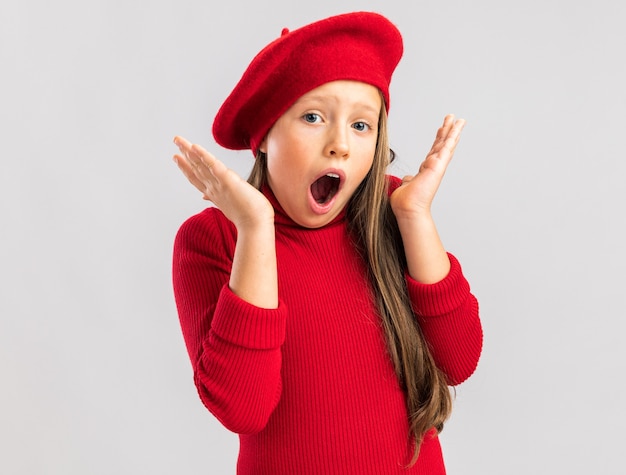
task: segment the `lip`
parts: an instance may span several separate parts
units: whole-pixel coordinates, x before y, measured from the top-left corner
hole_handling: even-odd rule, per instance
[[[343,170],[334,168],[328,168],[316,175],[310,183],[313,183],[320,178],[330,173],[338,175],[339,179],[339,184],[336,192],[332,198],[328,202],[321,204],[314,199],[309,184],[308,193],[309,206],[314,214],[321,215],[328,213],[332,208],[344,185],[346,178]]]

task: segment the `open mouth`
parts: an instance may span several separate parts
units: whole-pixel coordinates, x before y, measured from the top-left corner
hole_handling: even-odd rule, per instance
[[[335,196],[339,189],[341,181],[340,176],[336,173],[331,172],[324,175],[317,179],[310,187],[313,198],[319,204],[323,204],[327,203]]]

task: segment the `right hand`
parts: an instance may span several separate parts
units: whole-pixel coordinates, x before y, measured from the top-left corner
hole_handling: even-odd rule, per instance
[[[181,154],[174,155],[174,160],[187,179],[202,193],[204,199],[209,200],[214,203],[235,226],[240,230],[247,227],[253,227],[260,224],[274,223],[274,211],[272,205],[262,193],[240,177],[202,147],[196,144],[192,144],[180,136],[176,136],[173,141],[179,148]]]

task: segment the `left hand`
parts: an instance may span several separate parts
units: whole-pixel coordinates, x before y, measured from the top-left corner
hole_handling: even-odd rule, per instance
[[[418,173],[413,176],[404,176],[402,185],[395,190],[390,197],[390,204],[397,219],[407,218],[430,213],[431,205],[445,173],[446,169],[452,158],[460,137],[461,132],[465,124],[465,120],[461,119],[456,120],[453,114],[445,115],[443,124],[438,130],[435,140],[428,154],[420,166]]]

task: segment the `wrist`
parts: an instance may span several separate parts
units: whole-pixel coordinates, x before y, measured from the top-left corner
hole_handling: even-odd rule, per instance
[[[271,212],[263,215],[257,215],[243,218],[234,223],[239,235],[244,234],[260,234],[260,235],[269,233],[274,234],[275,226],[273,208]]]
[[[393,210],[396,220],[400,228],[410,226],[416,226],[420,227],[434,223],[434,220],[430,209],[424,208],[419,209],[405,210]]]

